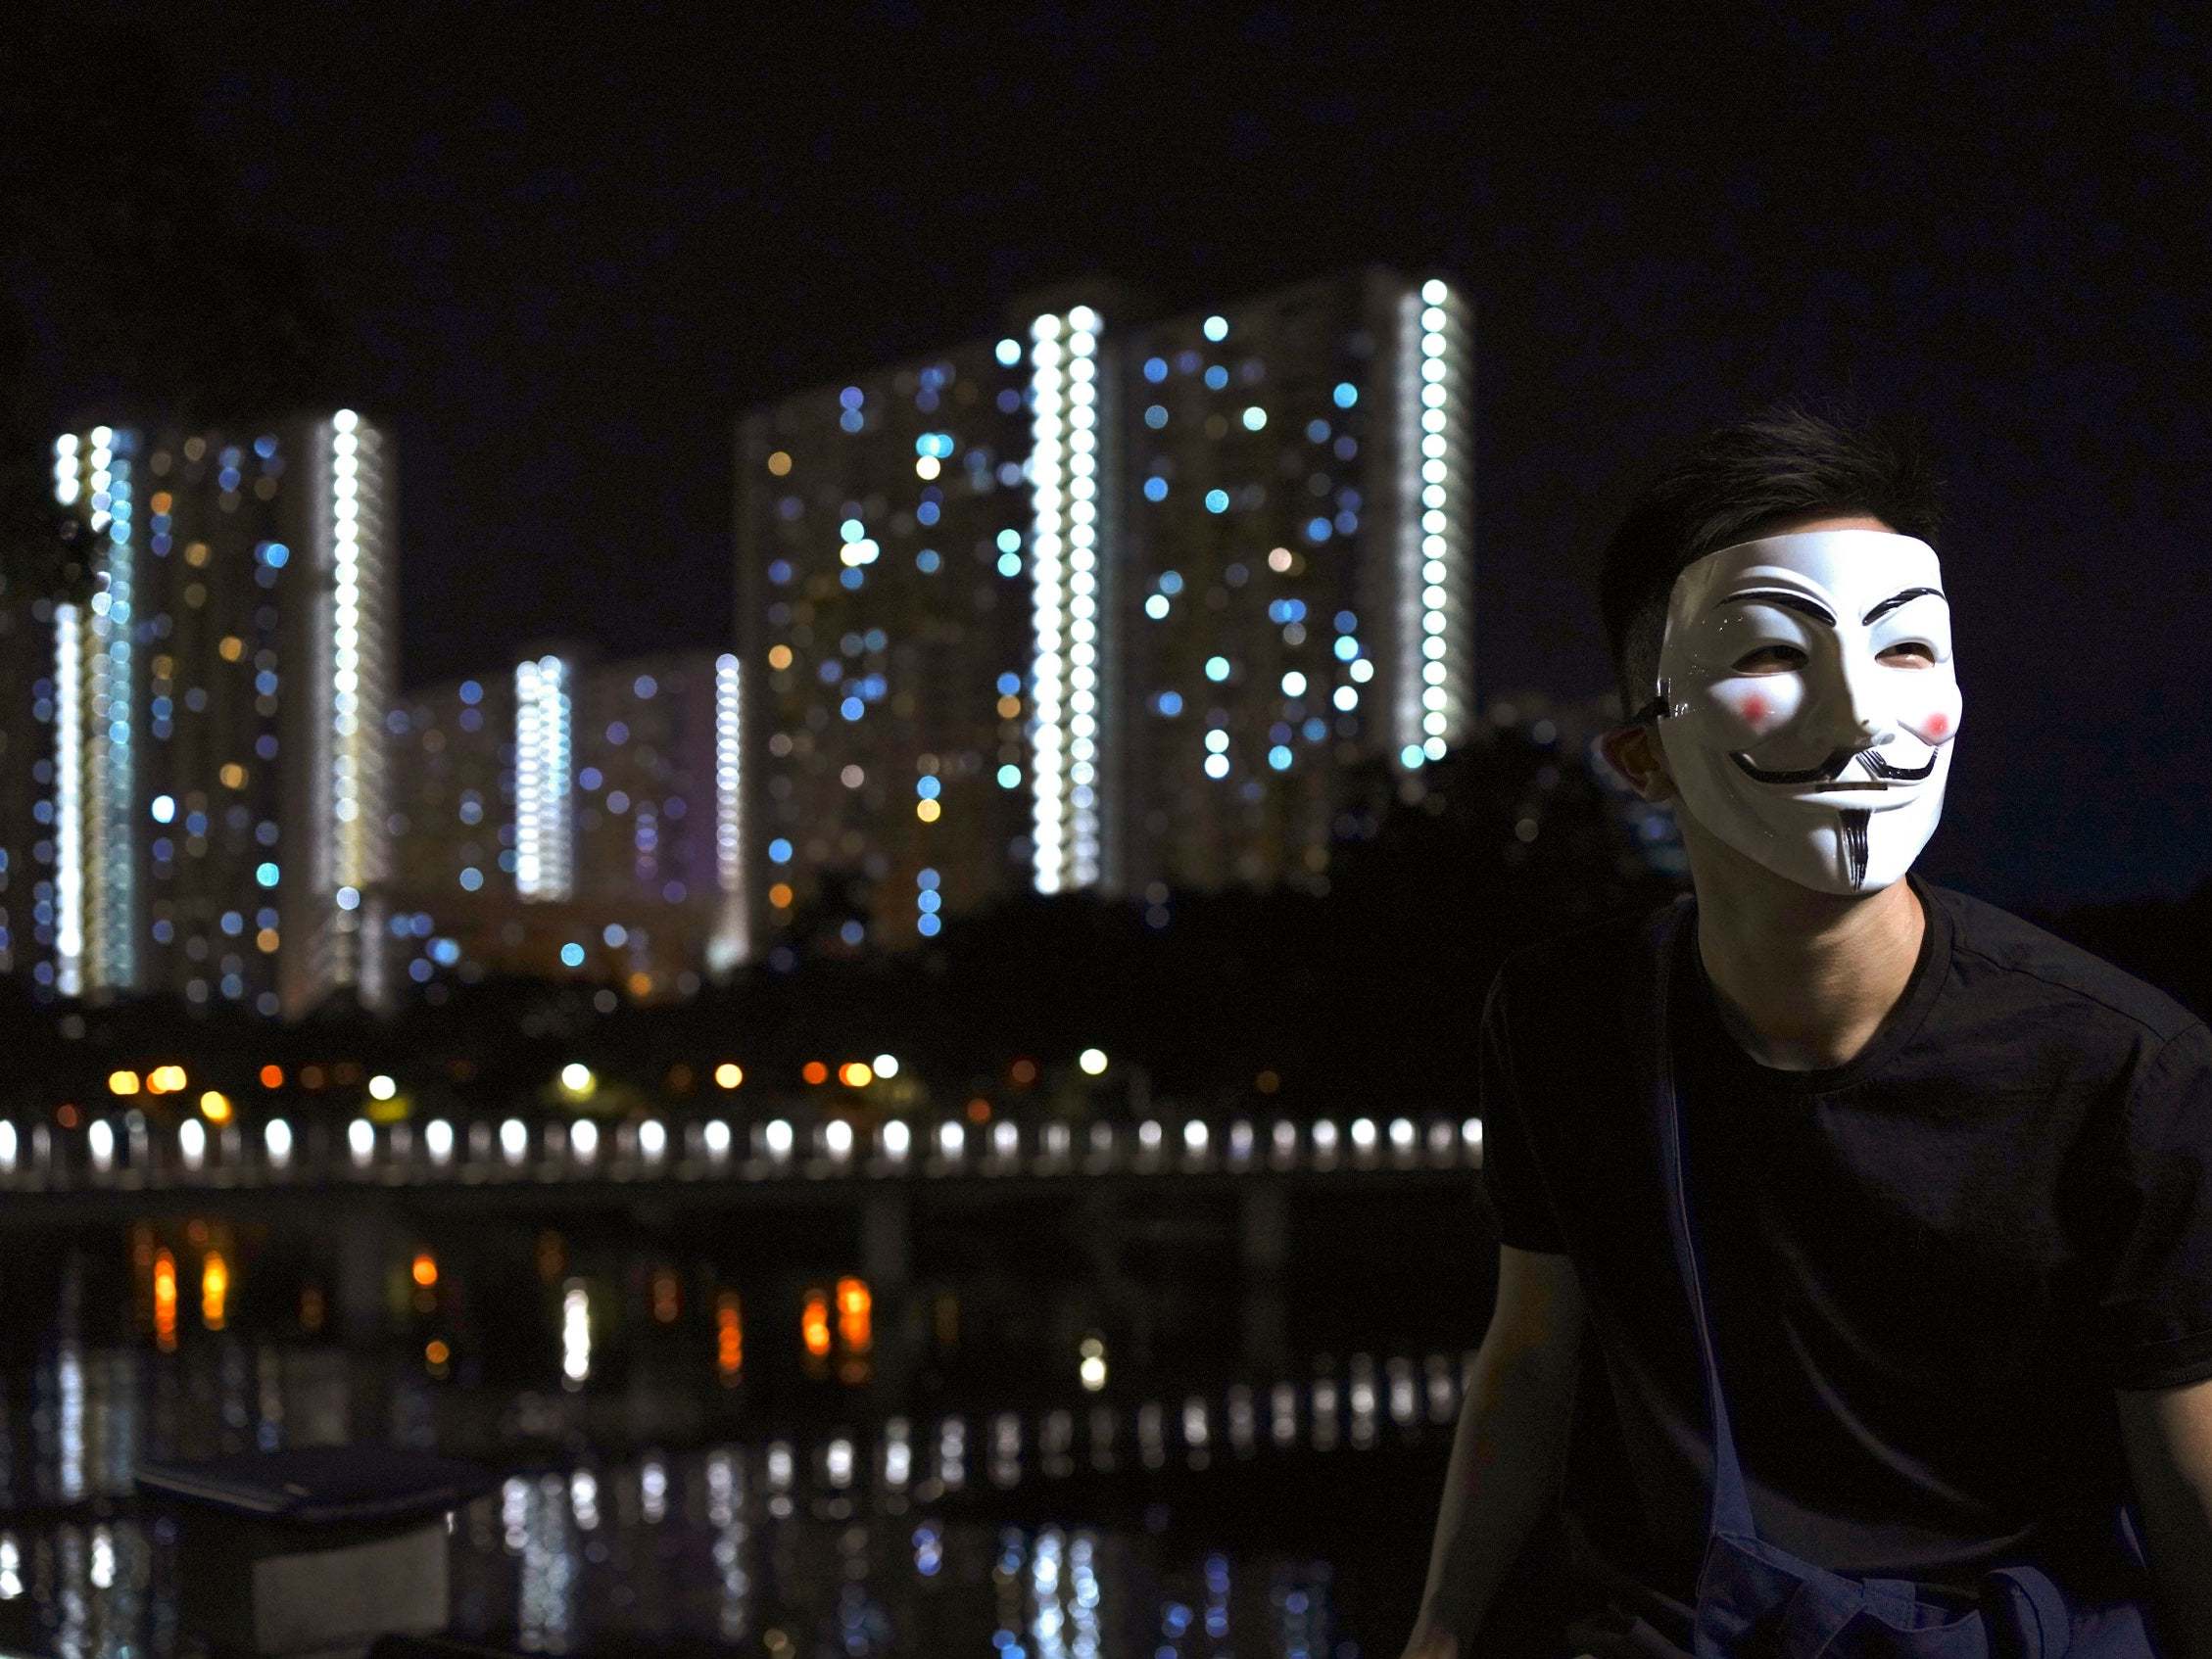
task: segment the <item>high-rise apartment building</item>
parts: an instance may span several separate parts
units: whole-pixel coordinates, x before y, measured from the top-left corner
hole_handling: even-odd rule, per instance
[[[1123,348],[1124,390],[1116,427],[1125,484],[1114,560],[1122,596],[1110,611],[1121,686],[1122,885],[1312,884],[1325,869],[1342,770],[1381,754],[1410,769],[1441,757],[1471,725],[1472,514],[1470,317],[1441,280],[1416,286],[1376,269],[1316,282],[1135,329]]]
[[[85,514],[98,547],[94,590],[83,604],[43,597],[20,602],[0,638],[6,656],[8,762],[27,800],[9,820],[4,877],[10,966],[47,992],[72,998],[163,991],[295,1018],[336,992],[375,1007],[384,997],[379,916],[388,862],[383,728],[392,670],[392,456],[384,436],[351,410],[248,433],[157,434],[98,426],[55,441],[53,478],[57,500]]]
[[[617,981],[633,998],[651,999],[696,989],[701,973],[726,965],[717,955],[735,882],[736,663],[705,649],[603,662],[581,648],[553,645],[534,650],[510,670],[415,691],[392,715],[391,732],[400,782],[394,824],[401,869],[390,924],[408,978],[424,984],[448,968],[470,979],[492,972]]]
[[[1346,769],[1380,755],[1409,770],[1438,758],[1469,729],[1472,697],[1472,314],[1448,284],[1369,268],[1177,317],[1140,317],[1108,290],[1058,295],[1024,308],[1006,335],[783,401],[746,417],[738,436],[739,660],[747,666],[744,854],[757,876],[748,922],[763,942],[829,891],[852,903],[845,942],[894,945],[937,932],[939,918],[1029,888],[1136,894],[1234,882],[1319,884]]]
[[[741,774],[749,929],[772,933],[833,881],[865,895],[879,938],[869,941],[854,921],[843,935],[849,947],[936,933],[941,915],[985,903],[1027,881],[1031,855],[1030,744],[1034,629],[1029,550],[1034,506],[1025,464],[1032,445],[1027,344],[988,340],[792,398],[747,417],[739,434],[740,656],[745,675]]]

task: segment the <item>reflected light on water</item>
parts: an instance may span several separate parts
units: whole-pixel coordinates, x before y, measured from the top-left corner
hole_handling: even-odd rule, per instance
[[[837,1631],[840,1652],[945,1651],[997,1628],[1037,1658],[1154,1651],[1163,1641],[1191,1656],[1247,1650],[1331,1659],[1345,1651],[1328,1564],[1257,1555],[1180,1531],[1170,1543],[1146,1528],[1103,1532],[1043,1519],[1015,1526],[964,1507],[948,1517],[928,1507],[971,1482],[969,1417],[951,1413],[921,1428],[899,1415],[867,1432],[840,1430],[814,1442],[788,1439],[511,1474],[452,1528],[457,1636],[516,1642],[524,1652],[625,1651],[638,1638],[754,1640],[757,1629]],[[1263,1400],[1284,1424],[1310,1397],[1314,1444],[1346,1404],[1355,1418],[1387,1397],[1377,1433],[1419,1414],[1395,1402],[1449,1382],[1470,1355],[1355,1356],[1336,1375],[1154,1400],[988,1413],[979,1446],[994,1486],[1067,1478],[1087,1448],[1092,1468],[1109,1467],[1117,1427],[1130,1427],[1147,1465],[1250,1446]],[[173,1545],[161,1542],[160,1522],[127,1511],[118,1517],[61,1514],[0,1531],[0,1599],[38,1608],[43,1652],[174,1652]],[[69,1503],[127,1490],[130,1467],[144,1447],[140,1417],[117,1403],[133,1398],[156,1362],[140,1354],[127,1366],[66,1349],[54,1355],[50,1454],[64,1471],[52,1492]],[[236,1348],[231,1358],[203,1355],[226,1380],[191,1396],[221,1420],[281,1426],[316,1416],[272,1359]],[[915,1447],[931,1445],[937,1480],[916,1486]],[[765,1605],[753,1550],[778,1563]]]
[[[565,1386],[572,1390],[580,1388],[589,1377],[591,1365],[591,1348],[590,1302],[588,1290],[583,1281],[571,1279],[563,1289],[561,1337],[563,1377]]]

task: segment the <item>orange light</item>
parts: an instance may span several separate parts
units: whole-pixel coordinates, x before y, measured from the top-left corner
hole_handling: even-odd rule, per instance
[[[59,1122],[64,1128],[75,1128],[79,1121],[79,1114],[74,1104],[65,1102],[57,1110],[56,1115]]]
[[[734,1063],[724,1062],[716,1066],[713,1073],[716,1084],[723,1089],[737,1089],[743,1082],[745,1073],[742,1066]]]
[[[968,1102],[965,1109],[966,1114],[971,1121],[981,1124],[988,1121],[992,1114],[990,1103],[983,1097],[975,1097]]]
[[[718,1296],[716,1309],[716,1359],[718,1375],[725,1385],[734,1384],[739,1378],[743,1364],[743,1333],[740,1299],[735,1291],[724,1291]]]
[[[137,1072],[125,1069],[120,1069],[110,1073],[107,1081],[110,1092],[120,1097],[139,1093],[142,1083]]]
[[[411,1265],[412,1280],[418,1286],[429,1289],[438,1283],[439,1271],[433,1255],[427,1251],[416,1253]]]
[[[235,789],[243,786],[246,775],[243,766],[235,762],[228,762],[221,765],[218,775],[223,785]]]
[[[806,1297],[802,1313],[802,1339],[807,1354],[814,1359],[826,1358],[832,1349],[828,1297],[819,1290],[811,1290]]]
[[[848,1350],[856,1354],[869,1351],[872,1339],[872,1297],[864,1281],[855,1276],[840,1279],[837,1288],[840,1334]]]
[[[802,1077],[807,1083],[818,1085],[827,1081],[829,1073],[826,1064],[819,1061],[809,1061],[802,1068]]]
[[[280,937],[275,928],[261,928],[256,935],[257,948],[264,954],[274,953],[279,947]]]
[[[766,461],[767,468],[772,476],[781,478],[788,475],[792,468],[792,456],[786,451],[780,450],[770,453]]]
[[[1027,1058],[1018,1058],[1010,1066],[1009,1074],[1012,1081],[1018,1085],[1025,1086],[1034,1082],[1038,1073],[1036,1063]]]
[[[925,799],[916,802],[916,816],[923,823],[936,823],[941,815],[941,806],[937,799]]]
[[[771,885],[767,894],[772,906],[779,909],[789,909],[793,901],[793,891],[789,883],[779,881]]]
[[[164,1093],[182,1091],[187,1085],[186,1073],[181,1066],[171,1064],[157,1067],[149,1074],[148,1085],[151,1092]]]
[[[155,1333],[160,1352],[174,1352],[177,1342],[177,1287],[176,1266],[173,1255],[166,1247],[156,1254],[153,1268],[153,1293]]]
[[[442,1371],[446,1366],[451,1356],[451,1351],[447,1343],[439,1339],[432,1339],[426,1344],[424,1351],[425,1359],[429,1367],[435,1371]]]
[[[1021,699],[1014,695],[1004,695],[998,700],[997,711],[1002,719],[1016,719],[1021,713]]]
[[[223,637],[218,643],[218,653],[225,662],[237,662],[243,654],[243,641],[240,637],[232,635]]]
[[[228,1122],[233,1114],[232,1105],[226,1096],[216,1090],[207,1090],[200,1097],[199,1109],[208,1121],[218,1125]]]
[[[675,1273],[666,1267],[654,1271],[651,1287],[652,1315],[656,1322],[670,1324],[676,1321],[680,1313],[679,1282]]]
[[[204,1258],[201,1293],[202,1316],[206,1328],[212,1332],[224,1329],[230,1277],[226,1261],[220,1251],[211,1250]]]
[[[790,668],[793,658],[793,653],[788,644],[779,643],[771,648],[768,654],[768,661],[771,669],[782,670]]]
[[[264,1088],[273,1089],[281,1087],[284,1082],[284,1070],[279,1065],[268,1064],[260,1068],[259,1079]]]
[[[844,1064],[840,1069],[840,1080],[847,1086],[855,1088],[865,1087],[875,1079],[872,1067],[865,1063],[856,1061]]]

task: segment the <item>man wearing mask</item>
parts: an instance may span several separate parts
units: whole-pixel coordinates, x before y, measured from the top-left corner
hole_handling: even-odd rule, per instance
[[[1706,436],[1649,486],[1606,549],[1601,601],[1628,718],[1602,749],[1646,800],[1674,802],[1695,890],[1651,916],[1617,918],[1515,953],[1489,986],[1481,1025],[1482,1189],[1501,1237],[1498,1298],[1455,1441],[1412,1659],[1519,1659],[1501,1589],[1555,1504],[1564,1523],[1577,1616],[1538,1656],[1877,1656],[2212,1659],[2212,1031],[2167,996],[2001,910],[1910,874],[1938,820],[1962,710],[1930,469],[1904,438],[1786,407]]]

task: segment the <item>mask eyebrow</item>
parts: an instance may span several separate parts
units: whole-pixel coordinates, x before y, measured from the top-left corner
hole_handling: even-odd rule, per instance
[[[1924,595],[1945,596],[1939,589],[1923,587],[1903,591],[1885,599],[1874,606],[1862,617],[1862,625],[1869,625],[1878,618],[1915,598]]]
[[[1825,606],[1810,597],[1785,590],[1744,590],[1726,596],[1710,608],[1716,610],[1733,603],[1755,600],[1769,603],[1803,614],[1832,628],[1836,626],[1836,618]]]

